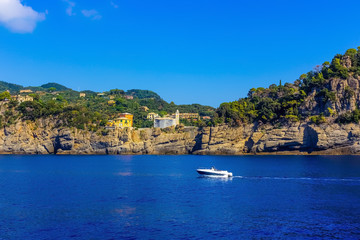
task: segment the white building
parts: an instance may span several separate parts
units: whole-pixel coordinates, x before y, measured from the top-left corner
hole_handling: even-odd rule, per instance
[[[177,110],[175,114],[175,117],[170,117],[158,118],[154,118],[154,128],[164,128],[173,126],[177,126],[179,123],[179,111]]]

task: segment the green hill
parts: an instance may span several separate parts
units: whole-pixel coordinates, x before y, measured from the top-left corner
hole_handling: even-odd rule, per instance
[[[255,122],[272,123],[274,124],[289,121],[310,121],[319,124],[326,122],[336,121],[342,123],[354,122],[358,124],[360,117],[360,113],[359,109],[360,103],[360,47],[357,49],[349,49],[343,54],[338,54],[333,58],[331,62],[326,61],[321,65],[316,66],[312,71],[302,75],[292,83],[286,83],[282,85],[281,80],[279,85],[273,84],[266,88],[251,88],[246,98],[242,98],[237,101],[225,103],[221,104],[217,111],[218,117],[215,122],[221,123],[224,122],[233,125],[238,125]]]
[[[0,81],[0,90],[1,92],[9,90],[12,93],[20,91],[22,88],[23,90],[23,86],[15,84],[9,83],[2,81]]]
[[[13,101],[10,105],[13,113],[8,112],[6,118],[1,120],[5,124],[11,124],[15,122],[15,117],[20,117],[24,120],[35,120],[41,118],[54,117],[59,120],[58,124],[83,129],[88,128],[97,129],[106,124],[107,120],[117,117],[121,112],[131,112],[134,116],[134,127],[151,127],[154,122],[147,120],[147,112],[154,112],[162,115],[175,113],[175,111],[197,113],[201,116],[214,116],[215,109],[209,106],[204,106],[199,104],[183,105],[177,105],[172,102],[168,103],[153,91],[136,89],[129,90],[125,93],[122,89],[114,89],[107,91],[100,95],[96,92],[90,91],[80,91],[86,95],[80,97],[80,93],[57,83],[49,83],[36,87],[25,87],[18,85],[4,82],[0,82],[3,91],[9,89],[13,95],[17,93],[22,89],[31,89],[34,93],[30,94],[35,100],[31,102],[24,102],[20,103]],[[208,119],[207,122],[197,121],[185,121],[184,124],[191,125],[204,125],[209,123]],[[129,100],[128,95],[134,96]]]
[[[149,90],[131,89],[126,92],[126,95],[130,95],[137,98],[142,99],[152,99],[150,98],[157,99],[161,99],[161,98],[158,94],[154,92]]]
[[[60,84],[56,83],[46,83],[48,84],[44,84],[39,87],[46,89],[53,88],[57,89],[55,90],[57,91],[62,91],[71,90],[71,89],[64,86]]]

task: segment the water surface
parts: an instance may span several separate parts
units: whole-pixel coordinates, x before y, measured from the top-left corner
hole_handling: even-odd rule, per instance
[[[220,239],[347,239],[360,239],[360,157],[354,156],[150,156],[17,156],[0,156],[0,239]],[[213,167],[232,171],[236,177],[228,179],[200,178],[194,169],[199,167]]]

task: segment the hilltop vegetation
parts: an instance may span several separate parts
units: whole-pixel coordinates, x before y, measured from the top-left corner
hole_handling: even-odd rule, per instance
[[[152,112],[158,113],[161,116],[174,113],[177,109],[181,112],[199,113],[200,116],[208,115],[212,116],[215,112],[214,108],[197,104],[185,105],[177,105],[172,102],[169,103],[164,100],[156,93],[148,90],[133,89],[126,92],[119,89],[113,89],[100,95],[98,93],[90,91],[81,91],[86,95],[80,98],[80,93],[57,83],[50,83],[42,85],[39,87],[25,87],[0,81],[0,89],[5,91],[0,95],[0,101],[5,105],[1,109],[0,125],[7,125],[12,124],[19,119],[31,121],[42,118],[53,117],[56,121],[56,127],[65,126],[96,131],[105,125],[109,119],[117,117],[119,113],[128,112],[134,114],[134,127],[153,127],[153,122],[146,119],[147,113]],[[33,98],[33,101],[27,101],[20,103],[11,99],[11,95],[19,95],[28,95]],[[186,123],[197,126],[207,124],[201,121],[195,121]],[[29,89],[34,93],[20,94],[20,90]],[[11,101],[4,102],[5,98]],[[6,92],[8,89],[10,93]]]
[[[19,91],[24,88],[23,86],[15,84],[9,83],[2,81],[0,81],[0,91],[3,92],[8,90],[12,93],[18,92]]]
[[[319,124],[329,121],[335,121],[340,123],[359,122],[359,117],[360,113],[358,107],[360,102],[359,95],[360,67],[360,47],[357,49],[350,49],[346,51],[344,55],[338,54],[333,58],[331,62],[325,62],[306,74],[302,74],[294,83],[277,84],[273,84],[266,88],[251,88],[247,97],[231,102],[221,104],[217,111],[218,116],[215,121],[218,123],[224,122],[233,125],[237,125],[259,121],[265,123],[270,123],[296,121],[304,120]]]

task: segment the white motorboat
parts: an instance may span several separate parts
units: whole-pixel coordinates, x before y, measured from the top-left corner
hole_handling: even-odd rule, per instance
[[[210,169],[200,168],[196,170],[200,175],[214,177],[232,177],[233,175],[232,173],[224,170],[219,170],[214,167],[213,167]]]

